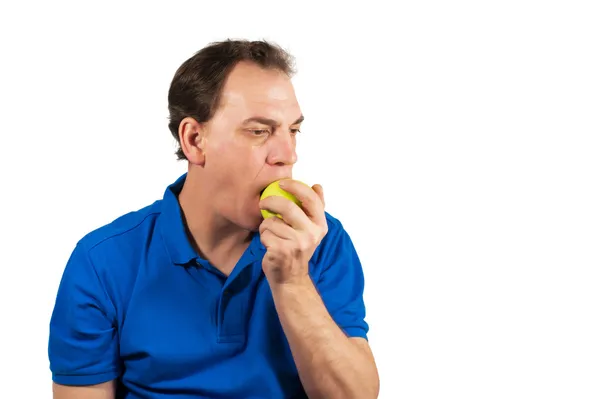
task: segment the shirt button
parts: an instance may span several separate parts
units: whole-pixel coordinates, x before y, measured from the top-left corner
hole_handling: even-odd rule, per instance
[[[231,295],[231,291],[226,289],[226,291],[225,289],[223,293],[225,296],[229,296]]]

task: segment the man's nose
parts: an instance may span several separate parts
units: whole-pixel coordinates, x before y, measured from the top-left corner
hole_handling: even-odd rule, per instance
[[[295,138],[288,132],[282,131],[276,133],[271,137],[272,141],[272,147],[269,155],[268,162],[269,164],[279,166],[292,165],[296,163],[297,159]]]

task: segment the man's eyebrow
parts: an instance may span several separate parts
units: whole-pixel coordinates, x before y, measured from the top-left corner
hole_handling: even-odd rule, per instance
[[[259,116],[255,116],[244,120],[242,124],[246,124],[254,122],[269,126],[276,127],[280,126],[279,122],[269,118]],[[300,124],[304,120],[304,116],[302,114],[292,125]]]

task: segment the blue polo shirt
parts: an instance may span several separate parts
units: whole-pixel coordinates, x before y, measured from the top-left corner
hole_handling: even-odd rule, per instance
[[[265,250],[257,233],[230,275],[226,276],[198,255],[189,242],[177,197],[185,180],[185,174],[166,189],[163,199],[138,211],[127,214],[83,237],[77,244],[64,269],[50,323],[49,358],[53,381],[59,384],[75,386],[97,384],[117,379],[118,398],[282,398],[305,397],[304,392],[261,265]],[[363,292],[364,281],[361,264],[350,238],[338,220],[327,214],[329,230],[309,263],[310,274],[331,316],[348,336],[367,338]]]

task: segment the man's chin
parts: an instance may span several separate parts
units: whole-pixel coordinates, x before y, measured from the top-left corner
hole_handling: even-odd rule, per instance
[[[262,224],[263,220],[262,215],[260,217],[255,220],[250,229],[253,232],[258,232],[261,224]]]
[[[244,226],[240,226],[243,227],[243,228],[252,232],[258,232],[261,224],[264,220],[261,213],[260,212],[256,213],[253,212],[244,222]]]

